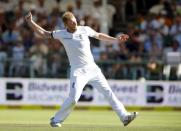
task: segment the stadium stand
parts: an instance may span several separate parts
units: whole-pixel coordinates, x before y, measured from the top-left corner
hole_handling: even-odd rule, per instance
[[[117,36],[121,33],[125,33],[129,34],[130,38],[125,44],[123,43],[103,44],[94,39],[90,38],[92,43],[91,49],[96,61],[100,66],[103,72],[108,79],[128,79],[133,80],[143,78],[149,80],[181,80],[181,68],[180,64],[181,50],[181,3],[179,0],[175,1],[169,0],[116,0],[95,0],[91,1],[87,0],[16,0],[0,0],[0,77],[33,77],[56,78],[67,78],[69,73],[68,71],[69,65],[63,46],[58,41],[49,39],[43,40],[36,34],[31,31],[24,20],[24,15],[30,10],[32,13],[35,21],[41,26],[47,30],[63,29],[64,26],[60,16],[66,11],[70,11],[74,13],[80,25],[86,25],[90,26],[97,31],[108,33],[113,36]],[[168,60],[176,60],[173,66],[169,66]]]

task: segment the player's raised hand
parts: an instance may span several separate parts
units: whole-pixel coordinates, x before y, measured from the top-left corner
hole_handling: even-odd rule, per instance
[[[118,38],[119,41],[124,42],[128,40],[129,39],[129,35],[125,34],[121,34]]]
[[[27,22],[32,20],[32,16],[31,12],[27,12],[29,13],[25,16],[25,19]]]

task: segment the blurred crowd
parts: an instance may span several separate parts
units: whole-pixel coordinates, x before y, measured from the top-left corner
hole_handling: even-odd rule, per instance
[[[179,78],[179,66],[172,66],[175,68],[168,68],[168,65],[172,65],[169,60],[169,52],[174,52],[173,55],[179,58],[179,54],[181,53],[181,1],[179,0],[127,0],[107,0],[107,4],[104,0],[52,0],[0,0],[0,77],[56,77],[58,78],[67,77],[68,61],[64,48],[58,41],[51,39],[42,39],[30,29],[24,19],[25,14],[29,11],[31,11],[34,20],[42,27],[47,30],[65,29],[61,17],[65,11],[70,11],[74,13],[79,24],[91,26],[94,30],[107,33],[116,37],[123,33],[129,34],[130,38],[126,43],[100,43],[97,39],[90,38],[91,42],[91,49],[96,62],[99,64],[106,77],[112,79],[135,79],[142,78],[158,80],[164,79],[164,73],[173,73],[169,79],[175,80]],[[178,59],[173,62],[179,63]]]

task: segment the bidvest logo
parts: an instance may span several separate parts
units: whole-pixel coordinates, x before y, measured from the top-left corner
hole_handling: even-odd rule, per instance
[[[15,101],[19,100],[22,100],[23,96],[23,85],[21,83],[13,82],[7,82],[6,85],[6,99],[10,101],[17,100]]]
[[[93,100],[93,87],[91,85],[87,84],[84,88],[81,96],[79,100],[81,102],[89,102]]]
[[[146,95],[147,99],[146,97],[147,103],[151,103],[149,104],[154,103],[162,103],[164,99],[163,96],[163,90],[164,90],[162,86],[160,85],[148,85],[147,88],[147,97]]]

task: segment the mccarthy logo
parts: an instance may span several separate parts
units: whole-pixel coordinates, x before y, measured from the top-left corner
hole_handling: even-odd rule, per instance
[[[21,83],[11,82],[7,82],[6,85],[6,99],[9,100],[22,100],[23,96],[23,87]]]
[[[147,88],[147,103],[162,103],[163,101],[163,87],[159,85],[148,85]]]

